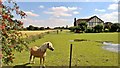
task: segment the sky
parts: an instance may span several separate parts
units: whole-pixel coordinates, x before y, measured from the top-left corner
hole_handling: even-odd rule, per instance
[[[68,25],[69,26],[73,26],[74,18],[78,18],[76,19],[83,18],[89,18],[95,15],[102,19],[105,22],[111,22],[115,23],[118,22],[118,6],[117,2],[17,2],[17,3],[20,7],[20,9],[24,11],[27,15],[28,16],[24,19],[21,20],[24,22],[24,27],[29,27],[27,26],[31,25],[39,27],[55,27],[62,26],[60,27]],[[16,16],[17,19],[18,17],[18,19],[21,17]]]

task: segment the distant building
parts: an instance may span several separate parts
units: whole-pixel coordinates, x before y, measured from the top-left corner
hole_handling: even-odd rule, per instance
[[[92,17],[91,17],[87,19],[77,19],[77,21],[75,17],[74,20],[74,26],[79,26],[80,22],[85,21],[86,22],[88,26],[86,27],[93,27],[100,24],[103,25],[104,25],[104,21],[97,17],[98,16],[94,16]]]

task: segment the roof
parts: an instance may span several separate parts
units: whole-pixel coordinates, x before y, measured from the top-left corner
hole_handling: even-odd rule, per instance
[[[112,24],[112,22],[106,22],[103,24]]]
[[[76,22],[78,23],[83,21],[87,22],[96,17],[97,18],[103,22],[105,22],[96,16],[93,16],[87,19],[78,19]]]
[[[83,21],[88,22],[89,19],[79,19],[75,22],[82,22]]]

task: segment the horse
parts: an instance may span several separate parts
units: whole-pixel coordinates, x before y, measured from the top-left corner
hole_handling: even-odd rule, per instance
[[[54,48],[51,42],[47,42],[43,43],[40,47],[35,46],[30,49],[30,56],[29,63],[31,63],[31,59],[33,59],[32,63],[36,63],[34,61],[35,57],[40,58],[40,65],[42,65],[42,61],[43,61],[43,65],[44,65],[46,54],[47,49],[52,50],[50,51],[54,51]]]

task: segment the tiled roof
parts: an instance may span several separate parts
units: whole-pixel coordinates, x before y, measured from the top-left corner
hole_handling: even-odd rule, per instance
[[[91,17],[87,19],[79,19],[75,22],[80,23],[82,21],[83,21],[87,22],[95,17],[96,17],[103,22],[101,19],[96,16],[92,16],[94,17]]]

